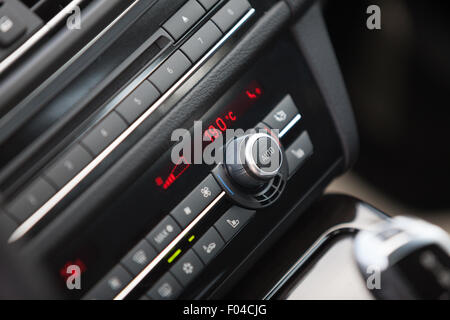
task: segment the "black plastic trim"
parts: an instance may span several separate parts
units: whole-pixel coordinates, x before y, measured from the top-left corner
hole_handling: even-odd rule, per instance
[[[325,100],[336,126],[337,131],[341,141],[343,150],[345,170],[351,168],[356,161],[359,151],[359,141],[356,124],[351,105],[337,59],[334,52],[320,7],[320,3],[315,3],[305,14],[292,28],[292,34],[299,48],[308,64]]]

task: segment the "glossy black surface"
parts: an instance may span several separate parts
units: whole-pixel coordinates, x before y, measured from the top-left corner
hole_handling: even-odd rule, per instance
[[[233,125],[237,128],[249,129],[259,123],[286,94],[291,93],[304,118],[282,141],[286,146],[305,130],[309,132],[316,151],[288,184],[286,192],[275,206],[259,212],[243,232],[207,267],[201,277],[181,296],[186,297],[205,297],[212,293],[213,286],[226,278],[279,222],[284,219],[293,207],[315,188],[316,182],[321,179],[329,179],[332,172],[337,172],[340,159],[339,143],[335,136],[334,129],[318,92],[314,85],[300,56],[287,35],[283,40],[273,43],[259,61],[253,65],[246,75],[221,98],[204,118],[206,123],[211,123],[219,116],[226,113],[232,107],[241,118]],[[69,261],[80,259],[86,264],[87,270],[84,275],[86,290],[119,261],[124,254],[129,250],[185,196],[205,177],[211,166],[193,165],[187,169],[177,181],[166,190],[158,186],[155,182],[156,177],[168,175],[172,167],[168,153],[156,163],[131,186],[125,189],[120,197],[99,213],[81,233],[75,229],[73,235],[66,235],[70,242],[60,244],[60,249],[55,248],[49,255],[51,268],[55,273]],[[207,220],[196,228],[193,232],[198,238],[230,205],[225,202],[209,215]],[[152,273],[133,297],[137,297],[147,291],[151,285],[168,267],[160,266]],[[264,94],[253,104],[245,103],[248,89],[255,80],[262,89]],[[58,277],[54,280],[62,282]],[[205,292],[206,285],[210,289]],[[186,244],[189,248],[193,244]]]
[[[257,261],[252,269],[225,297],[232,299],[285,299],[290,293],[291,289],[299,283],[307,276],[310,269],[321,255],[334,243],[344,236],[352,236],[360,229],[365,228],[371,224],[384,220],[387,216],[369,205],[354,198],[342,195],[326,195],[305,212],[299,220],[290,227],[274,246],[272,250],[270,250]],[[334,267],[330,264],[330,273]],[[263,277],[265,281],[260,281]]]

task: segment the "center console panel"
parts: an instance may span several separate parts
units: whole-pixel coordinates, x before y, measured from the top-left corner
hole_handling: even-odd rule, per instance
[[[88,67],[72,83],[90,97],[67,106],[67,112],[53,113],[52,108],[38,114],[44,121],[28,122],[29,130],[36,128],[48,139],[35,140],[34,131],[21,132],[26,137],[18,150],[9,150],[2,167],[2,226],[9,231],[5,241],[25,259],[33,257],[43,264],[59,297],[75,299],[202,299],[223,297],[284,232],[321,193],[329,181],[350,167],[356,154],[356,132],[350,107],[342,84],[329,89],[333,80],[342,83],[318,6],[313,4],[297,6],[295,1],[191,0],[173,2],[173,8],[158,11],[158,0],[145,14],[158,14],[161,23],[151,29],[135,20],[116,41],[145,29],[150,34],[145,41],[131,45],[127,49],[111,47],[97,55],[98,60],[88,66],[102,70],[105,77],[90,85],[81,86],[83,76],[93,75]],[[258,130],[259,134],[253,141],[250,135],[244,144],[263,138],[275,143],[264,151],[265,156],[279,155],[282,160],[276,172],[260,172],[260,177],[248,168],[249,176],[237,177],[226,163],[194,164],[183,157],[174,162],[171,157],[176,142],[171,140],[172,132],[179,127],[201,135],[204,149],[230,129]],[[68,290],[66,284],[70,264],[80,266],[82,290]],[[68,85],[50,100],[57,106],[58,98],[69,102],[74,93]],[[134,51],[120,62],[109,60],[115,51]],[[39,161],[31,163],[28,153],[40,153]],[[201,121],[201,130],[194,124]]]

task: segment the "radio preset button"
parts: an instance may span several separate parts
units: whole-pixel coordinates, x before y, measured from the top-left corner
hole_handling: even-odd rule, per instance
[[[6,241],[8,236],[10,236],[13,232],[18,226],[16,222],[14,221],[5,213],[0,210],[0,230],[3,232],[0,232],[0,241]]]
[[[164,93],[188,70],[191,65],[191,63],[181,51],[177,51],[152,74],[148,79],[157,87],[160,92]]]
[[[287,95],[275,108],[263,121],[267,125],[272,129],[281,131],[283,129],[292,121],[299,112],[291,96]]]
[[[150,299],[155,300],[171,300],[175,299],[180,295],[182,291],[182,287],[172,275],[168,272],[168,273],[164,274],[160,280],[148,291],[147,295]]]
[[[141,272],[152,260],[156,257],[157,253],[154,248],[150,246],[150,245],[146,240],[142,240],[139,244],[134,247],[123,259],[121,263],[131,274],[135,276]]]
[[[198,0],[199,3],[207,10],[211,9],[219,0]]]
[[[20,223],[24,222],[33,212],[37,210],[47,201],[54,195],[56,191],[46,180],[42,178],[38,178],[5,209]]]
[[[190,60],[194,62],[200,59],[220,38],[222,34],[215,24],[210,21],[208,21],[205,25],[190,38],[180,49],[187,55]]]
[[[251,7],[250,3],[246,0],[230,0],[225,6],[219,10],[217,14],[213,16],[212,20],[224,33],[228,31]]]
[[[219,232],[223,239],[227,242],[231,240],[245,225],[254,215],[256,211],[242,208],[237,206],[233,206],[216,222],[214,226]]]
[[[98,155],[102,151],[127,128],[127,124],[117,113],[113,112],[103,120],[82,140],[82,144],[94,155]]]
[[[130,125],[133,122],[148,108],[158,99],[160,95],[158,91],[149,81],[145,80],[142,84],[137,87],[125,100],[120,103],[116,110]]]
[[[197,277],[200,272],[203,268],[203,264],[194,252],[193,250],[189,250],[185,255],[181,257],[179,261],[169,270],[181,284],[185,287],[196,277]]]
[[[3,2],[0,6],[0,47],[8,47],[21,37],[25,33],[27,28],[17,14],[14,10],[14,6],[8,6],[5,4],[3,8]]]
[[[202,6],[194,0],[190,0],[167,21],[162,27],[176,40],[180,39],[184,33],[188,30],[206,13]]]
[[[169,216],[167,216],[148,234],[146,238],[153,246],[155,248],[160,252],[181,232],[181,230],[177,223]]]
[[[216,230],[212,227],[197,241],[193,248],[194,250],[204,263],[207,264],[221,251],[225,244],[224,242]]]
[[[61,188],[75,176],[79,172],[92,160],[92,156],[80,145],[76,145],[59,160],[55,163],[47,170],[45,174],[48,179],[56,185]]]
[[[174,208],[170,214],[178,223],[184,229],[188,224],[194,220],[196,216],[210,204],[221,192],[221,188],[212,175],[208,175],[208,177],[201,182],[178,206]]]

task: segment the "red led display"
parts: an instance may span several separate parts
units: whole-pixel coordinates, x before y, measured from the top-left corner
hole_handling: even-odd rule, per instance
[[[230,127],[232,123],[236,121],[237,119],[233,111],[229,111],[225,116],[221,117],[217,117],[214,123],[210,125],[204,134],[207,140],[212,142],[217,138]]]
[[[245,113],[263,94],[263,90],[257,81],[253,81],[232,103],[227,106],[222,114],[213,119],[207,128],[204,132],[204,137],[207,144],[215,141],[219,137],[228,129],[234,128],[236,123]],[[162,175],[155,178],[155,184],[165,190],[167,189],[177,180],[183,175],[190,166],[190,164],[186,164],[182,156],[177,164],[171,166],[168,176],[164,179]]]
[[[166,190],[190,167],[190,164],[185,163],[185,157],[181,156],[178,163],[173,167],[170,173],[167,178],[163,181],[162,177],[158,177],[154,180],[158,187],[159,186]]]

